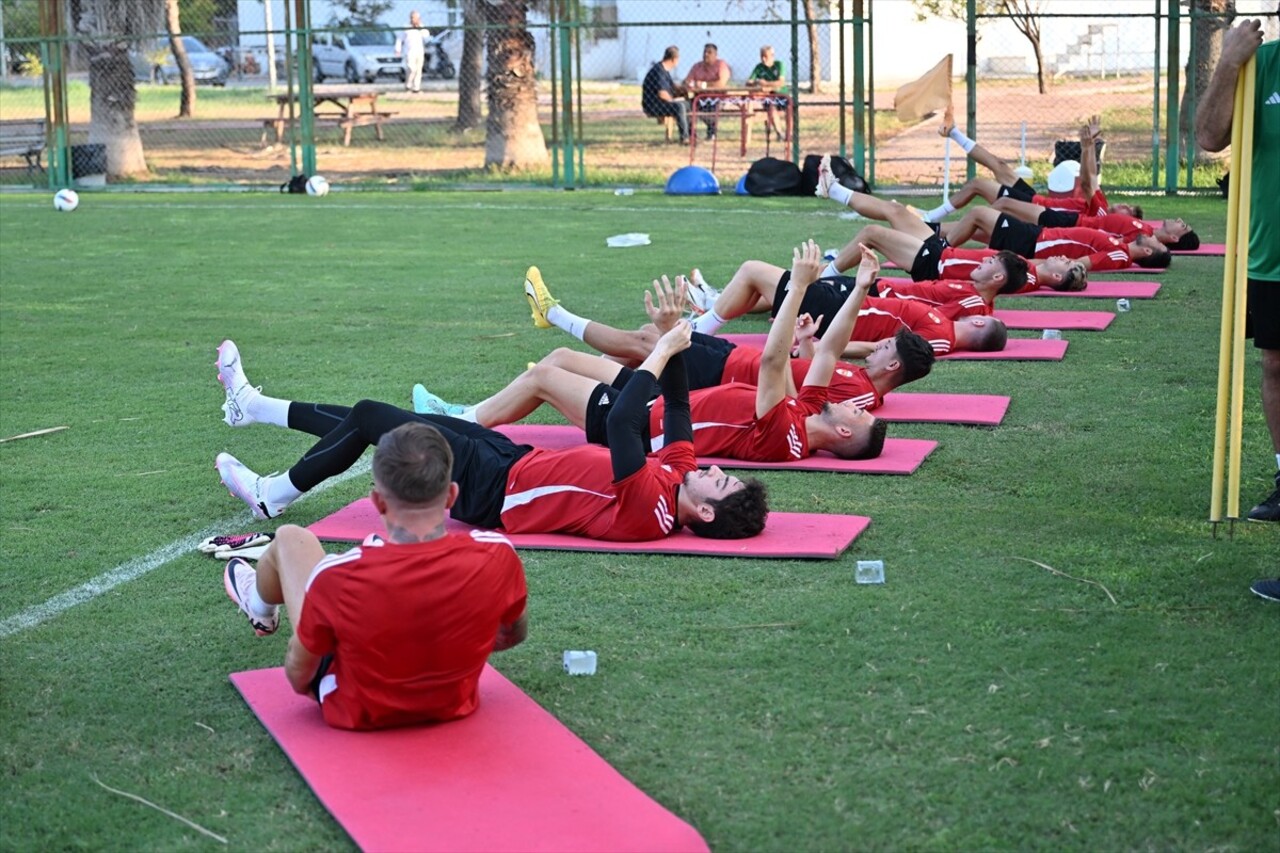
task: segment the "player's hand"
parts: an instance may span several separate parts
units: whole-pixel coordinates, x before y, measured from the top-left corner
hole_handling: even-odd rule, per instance
[[[866,289],[869,289],[881,267],[878,255],[864,244],[859,243],[861,254],[856,281],[856,286]]]
[[[691,344],[692,326],[688,321],[680,319],[676,322],[674,326],[665,332],[655,346],[662,349],[667,355],[673,355],[689,348]]]
[[[1256,53],[1263,40],[1261,21],[1256,19],[1246,19],[1226,33],[1223,38],[1220,62],[1239,69]]]
[[[825,316],[820,314],[816,320],[809,313],[804,313],[798,317],[795,324],[794,339],[794,345],[798,346],[806,341],[815,337]]]
[[[645,308],[650,319],[660,332],[664,333],[672,328],[682,315],[685,305],[685,291],[688,281],[682,276],[677,276],[677,283],[674,287],[666,275],[659,280],[653,280],[653,292],[645,291]]]
[[[821,272],[823,265],[822,251],[815,241],[811,239],[793,250],[793,262],[789,287],[806,288],[816,280]]]
[[[1088,131],[1091,138],[1095,140],[1101,136],[1101,114],[1094,114],[1089,119],[1086,125]]]

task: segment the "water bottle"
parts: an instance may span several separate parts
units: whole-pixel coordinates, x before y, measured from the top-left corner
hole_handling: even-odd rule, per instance
[[[1122,313],[1129,312],[1131,308],[1130,301],[1126,298],[1121,298],[1117,300],[1116,305],[1117,310]]]
[[[1060,340],[1062,336],[1061,330],[1055,329],[1045,329],[1042,335],[1042,339],[1047,340]]]
[[[597,653],[592,650],[566,650],[563,654],[563,665],[566,672],[570,675],[595,675],[597,665]]]
[[[884,564],[882,560],[859,560],[856,564],[855,579],[858,584],[884,584]]]
[[[614,196],[630,196],[634,195],[634,188],[617,188],[614,192]]]

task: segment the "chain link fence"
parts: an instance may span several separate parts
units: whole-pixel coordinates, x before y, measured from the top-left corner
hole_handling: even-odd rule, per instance
[[[0,82],[0,184],[47,187],[64,181],[144,184],[277,186],[302,171],[318,171],[340,184],[462,186],[486,182],[659,186],[676,168],[693,163],[713,169],[727,191],[760,156],[800,159],[807,153],[842,153],[880,186],[936,188],[944,181],[944,146],[936,119],[904,125],[892,109],[895,88],[953,53],[957,121],[988,148],[1011,161],[1024,160],[1043,175],[1057,138],[1071,139],[1082,116],[1103,114],[1107,185],[1155,190],[1209,185],[1220,169],[1195,167],[1184,129],[1216,56],[1214,35],[1225,22],[1221,0],[1196,0],[1189,6],[1160,0],[1031,0],[1034,40],[991,3],[975,3],[973,54],[967,50],[970,21],[930,16],[918,22],[912,0],[560,0],[529,16],[539,124],[548,156],[533,168],[514,173],[486,172],[486,39],[501,24],[465,18],[457,5],[423,4],[423,24],[432,31],[418,92],[406,90],[405,65],[394,48],[408,21],[383,18],[377,25],[341,26],[289,20],[290,2],[273,23],[226,16],[180,39],[193,78],[186,82],[162,20],[149,29],[86,31],[82,21],[46,22],[46,33],[5,35],[5,73]],[[682,81],[710,43],[730,69],[729,89],[739,95],[766,45],[784,65],[785,89],[771,114],[761,98],[721,100],[712,141],[705,121],[694,122],[692,145],[641,110],[641,80],[669,45],[679,47],[674,79]],[[1235,0],[1236,15],[1274,14],[1275,0]],[[951,176],[960,180],[967,167],[954,161]],[[698,98],[704,119],[715,99]],[[35,163],[25,144],[46,149]]]

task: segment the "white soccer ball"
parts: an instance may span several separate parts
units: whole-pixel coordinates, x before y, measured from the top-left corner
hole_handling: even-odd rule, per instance
[[[319,197],[327,195],[330,189],[329,181],[321,175],[314,175],[309,178],[306,183],[306,190],[309,195]]]
[[[70,212],[75,210],[79,203],[79,199],[78,195],[74,190],[68,189],[62,189],[57,192],[54,197],[54,205],[55,209],[61,212]]]

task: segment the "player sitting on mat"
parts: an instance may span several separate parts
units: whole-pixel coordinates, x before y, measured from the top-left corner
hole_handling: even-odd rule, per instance
[[[383,403],[363,399],[353,407],[294,402],[268,397],[247,382],[236,345],[228,340],[219,348],[219,378],[226,390],[226,422],[234,427],[260,422],[318,435],[320,439],[285,475],[259,476],[228,453],[219,454],[215,463],[223,483],[260,518],[274,518],[302,494],[354,465],[368,446],[399,425],[416,421],[435,425],[453,449],[453,477],[461,491],[449,514],[459,521],[514,533],[561,533],[608,541],[649,541],[663,538],[684,525],[699,536],[730,539],[754,536],[763,529],[768,511],[764,485],[756,480],[743,481],[725,474],[718,468],[698,469],[693,451],[687,380],[681,353],[688,348],[691,330],[682,320],[669,329],[620,394],[607,420],[608,449],[593,444],[556,452],[513,443],[503,435],[475,424],[444,416],[420,415]],[[660,385],[665,404],[664,448],[647,458],[648,405]]]
[[[316,536],[300,526],[282,525],[255,568],[242,558],[231,558],[224,570],[224,587],[260,637],[277,631],[280,604],[284,604],[293,627],[285,658],[285,673],[295,692],[317,698],[326,723],[343,729],[371,729],[450,720],[466,716],[478,707],[478,681],[490,654],[522,643],[527,633],[526,582],[521,561],[507,541],[496,533],[448,534],[444,527],[445,514],[458,498],[458,485],[449,481],[453,454],[439,431],[422,423],[406,423],[380,436],[372,461],[373,487],[369,497],[386,527],[385,537],[371,536],[363,545],[339,554],[326,554]]]
[[[766,340],[756,385],[737,383],[704,388],[690,394],[694,447],[697,455],[760,462],[785,462],[804,458],[822,449],[847,460],[879,457],[884,444],[885,424],[851,402],[830,404],[827,388],[862,302],[879,266],[874,254],[867,251],[855,291],[832,322],[829,335],[815,353],[799,395],[789,394],[791,335],[800,301],[822,265],[821,249],[811,240],[794,251],[791,281],[793,285]],[[500,391],[457,416],[490,427],[519,421],[547,402],[585,432],[589,442],[607,444],[609,437],[604,426],[621,390],[630,382],[631,370],[607,359],[587,356],[584,374],[545,364],[534,365]],[[663,282],[656,311],[645,299],[656,327],[670,325],[684,310],[682,295]],[[651,447],[656,451],[665,445],[663,401],[659,400],[650,409],[648,431]],[[450,405],[421,387],[415,388],[415,410],[447,414]],[[539,280],[536,270],[531,270],[526,280]],[[535,312],[542,300],[534,299]]]

